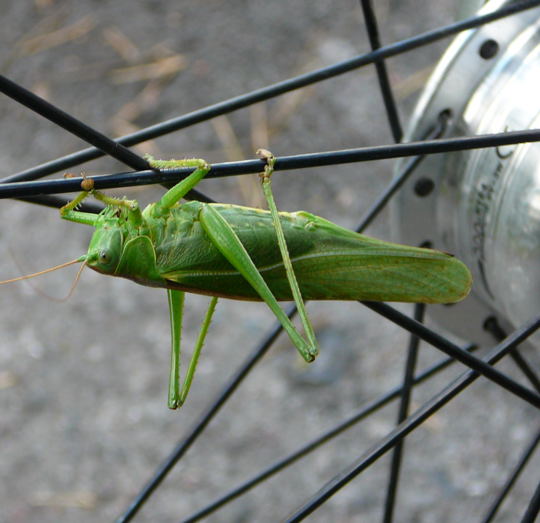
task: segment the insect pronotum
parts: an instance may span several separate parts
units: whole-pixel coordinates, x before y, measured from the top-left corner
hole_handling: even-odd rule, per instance
[[[275,159],[267,150],[258,151],[265,165],[261,180],[269,211],[236,205],[194,202],[178,203],[209,172],[210,167],[204,160],[192,159],[161,161],[148,157],[151,166],[156,169],[185,166],[195,167],[192,173],[165,193],[159,201],[150,204],[141,212],[137,201],[110,197],[93,189],[92,183],[85,183],[83,192],[60,210],[62,218],[95,227],[87,253],[78,259],[97,272],[130,279],[141,285],[167,288],[171,325],[171,365],[168,400],[168,406],[173,409],[183,405],[190,388],[199,356],[219,297],[243,300],[263,300],[275,315],[304,359],[309,362],[316,357],[318,350],[316,338],[304,306],[304,300],[355,300],[446,303],[462,300],[470,291],[471,275],[466,266],[453,256],[439,251],[390,243],[358,234],[307,212],[278,212],[270,188]],[[185,292],[212,295],[182,386],[180,386],[180,343]],[[277,303],[289,300],[295,300],[305,334],[304,338]],[[76,207],[90,194],[107,205],[99,215],[77,211]]]

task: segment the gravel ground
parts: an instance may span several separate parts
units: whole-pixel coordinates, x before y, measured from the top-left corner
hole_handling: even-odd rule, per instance
[[[166,409],[169,333],[165,292],[85,271],[72,298],[60,304],[42,294],[60,298],[66,294],[76,270],[66,269],[30,282],[2,287],[0,325],[0,522],[110,521],[116,518],[272,325],[273,317],[263,305],[221,300],[187,405],[177,413]],[[366,51],[368,47],[359,2],[320,0],[316,2],[215,1],[76,2],[36,0],[4,3],[0,51],[4,74],[109,135],[116,136]],[[403,331],[358,304],[313,303],[309,306],[323,351],[319,359],[307,369],[282,337],[143,509],[137,521],[177,522],[261,469],[342,420],[400,382],[407,340]],[[482,379],[408,438],[396,515],[396,522],[454,522],[479,520],[538,424],[530,407]],[[201,156],[212,162],[252,157],[256,147],[266,146],[279,155],[391,143],[373,68],[367,68],[140,146],[135,149],[162,157]],[[390,406],[210,517],[209,521],[279,521],[393,428],[396,406]],[[392,176],[392,162],[374,162],[274,176],[277,203],[283,210],[305,209],[351,228]],[[2,256],[0,278],[32,272],[81,255],[92,232],[83,226],[62,222],[54,210],[5,200],[0,207]],[[84,144],[5,97],[0,105],[3,176],[80,149]],[[387,456],[328,501],[309,521],[380,521],[389,462]],[[452,1],[377,1],[383,42],[392,42],[449,22],[454,16]],[[405,121],[424,81],[447,41],[388,63]],[[203,182],[204,193],[226,202],[260,206],[261,192],[256,180],[246,178]],[[520,517],[537,481],[530,468],[500,512],[499,522],[514,522]],[[207,299],[190,295],[187,300],[185,345],[192,346]],[[463,369],[453,368],[414,392],[414,406],[420,405]],[[88,174],[125,170],[113,160],[98,160],[83,167]],[[147,202],[157,199],[160,189],[126,190],[126,195]],[[420,369],[442,357],[434,348],[421,347]],[[385,214],[368,232],[383,238],[391,237]],[[502,363],[501,369],[514,375],[513,365]]]

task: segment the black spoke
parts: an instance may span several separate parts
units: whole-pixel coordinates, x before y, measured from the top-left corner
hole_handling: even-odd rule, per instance
[[[208,515],[228,503],[295,462],[361,421],[403,394],[404,386],[394,388],[381,397],[371,402],[347,419],[287,456],[277,461],[253,477],[187,518],[182,523],[196,521]],[[445,358],[434,364],[417,375],[412,384],[417,385],[424,382],[449,366],[455,363],[454,358]],[[469,351],[475,350],[476,346],[469,345],[463,349]]]
[[[402,392],[400,400],[397,421],[398,426],[407,418],[409,411],[414,380],[414,376],[418,355],[420,339],[417,335],[411,334],[410,337],[407,357],[403,381]],[[395,505],[404,444],[404,440],[400,440],[396,445],[393,451],[385,505],[385,509],[383,520],[386,523],[391,523],[393,519]],[[425,305],[421,304],[415,304],[414,319],[419,322],[423,321],[425,310]]]
[[[532,440],[523,453],[514,469],[509,476],[506,482],[496,498],[491,505],[481,523],[490,523],[497,514],[500,507],[509,493],[532,456],[536,448],[540,442],[540,430]]]
[[[101,151],[101,155],[106,154],[134,169],[152,172],[147,161],[124,146],[120,143],[109,138],[105,135],[38,96],[0,74],[0,91],[71,133],[91,144]],[[194,189],[187,196],[206,202],[211,202],[212,200],[198,191]],[[17,176],[7,178],[16,182]],[[42,195],[51,193],[43,192],[35,194]],[[80,185],[72,190],[76,191],[80,189]],[[167,186],[166,179],[164,185]]]
[[[275,171],[308,168],[359,162],[473,149],[540,141],[540,130],[527,130],[469,137],[430,140],[428,141],[371,147],[279,157],[276,161]],[[104,189],[176,182],[188,176],[193,170],[192,168],[164,169],[160,173],[149,170],[87,177],[94,180],[95,189]],[[82,178],[69,178],[44,181],[21,182],[0,184],[0,198],[16,198],[47,194],[79,191]],[[214,163],[206,179],[228,176],[257,173],[261,171],[262,162],[258,160],[247,160],[238,162]]]
[[[477,16],[383,47],[369,53],[308,73],[254,91],[207,107],[180,117],[171,119],[117,139],[116,142],[126,146],[134,145],[202,122],[239,109],[336,76],[350,71],[406,52],[469,29],[480,26],[535,7],[540,5],[540,0],[530,0],[511,4],[491,13]],[[37,167],[19,173],[1,181],[5,182],[20,181],[39,178],[60,171],[65,170],[104,155],[99,149],[89,148]]]
[[[473,370],[468,370],[446,388],[423,405],[408,418],[362,456],[355,462],[323,487],[320,491],[297,510],[287,521],[292,522],[301,521],[324,503],[340,489],[353,479],[370,465],[382,456],[424,421],[440,409],[479,377],[479,373]],[[536,319],[519,329],[496,347],[482,360],[487,364],[494,363],[537,330],[540,326],[540,317]]]
[[[21,86],[10,80],[4,76],[0,74],[0,91],[11,98],[27,107],[69,132],[77,136],[97,148],[102,152],[137,170],[142,170],[149,169],[149,165],[145,160],[122,145],[112,140],[105,135],[94,129],[86,125],[79,120]]]
[[[538,515],[540,512],[540,482],[539,482],[533,496],[527,509],[520,523],[534,523],[537,519]]]
[[[401,141],[403,133],[395,100],[390,83],[385,63],[383,60],[377,60],[375,63],[379,84],[389,123],[395,143]],[[371,0],[361,0],[361,4],[363,11],[367,30],[372,50],[380,49],[381,45],[377,21],[373,9]]]
[[[405,315],[384,303],[368,302],[362,302],[364,305],[404,328],[440,350],[453,357],[504,388],[528,402],[535,407],[540,408],[540,395],[518,383],[514,380],[496,369],[481,359],[469,353],[465,352],[459,347],[442,336],[426,327],[412,318]]]

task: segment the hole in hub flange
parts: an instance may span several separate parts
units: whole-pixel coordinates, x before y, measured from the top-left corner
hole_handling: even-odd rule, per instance
[[[433,190],[435,186],[433,180],[423,177],[416,182],[414,186],[414,191],[416,195],[420,197],[424,197],[430,194]]]
[[[492,39],[488,39],[482,43],[479,50],[479,54],[483,59],[487,60],[492,58],[498,53],[499,47],[498,43]]]
[[[440,112],[438,116],[439,120],[445,122],[443,123],[448,123],[451,119],[453,117],[453,113],[451,109],[450,108],[446,108]]]

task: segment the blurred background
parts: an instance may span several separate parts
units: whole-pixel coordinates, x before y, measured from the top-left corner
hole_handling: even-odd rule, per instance
[[[85,271],[72,298],[62,303],[55,301],[66,295],[77,270],[68,269],[0,289],[0,522],[110,521],[117,517],[252,349],[271,329],[275,319],[264,305],[220,300],[186,407],[172,413],[166,406],[169,354],[169,323],[165,292]],[[228,1],[93,1],[29,0],[3,3],[0,61],[3,74],[110,136],[119,136],[251,90],[370,51],[360,4],[353,0],[305,2]],[[136,521],[178,521],[401,382],[408,334],[360,305],[334,302],[308,304],[323,353],[307,368],[283,336],[140,513]],[[532,407],[481,379],[408,438],[396,522],[450,522],[478,520],[519,455],[535,422]],[[276,156],[392,143],[374,68],[365,68],[134,147],[162,158],[202,157],[212,162],[253,158],[257,147],[270,148]],[[277,521],[283,518],[393,427],[396,408],[393,404],[210,517],[208,521]],[[392,160],[275,174],[273,185],[279,209],[291,211],[303,209],[352,228],[393,176]],[[92,231],[81,225],[61,221],[56,210],[2,199],[0,279],[31,273],[84,254]],[[83,142],[5,97],[0,100],[2,177],[86,147]],[[390,460],[386,456],[310,516],[312,521],[379,521]],[[383,45],[450,23],[458,15],[456,3],[446,0],[384,1],[375,2]],[[404,124],[430,72],[450,40],[445,40],[389,60],[388,68]],[[202,182],[202,190],[217,201],[261,207],[264,201],[256,175]],[[496,521],[517,521],[532,492],[533,477],[524,476]],[[184,348],[190,352],[208,299],[189,295],[186,302]],[[455,366],[415,391],[413,406],[418,406],[464,369]],[[81,166],[88,175],[125,171],[125,167],[108,158]],[[163,192],[158,186],[110,193],[151,203]],[[384,239],[392,239],[386,212],[366,232]],[[437,349],[422,346],[419,369],[442,358]],[[503,362],[500,369],[512,374],[515,368]],[[397,306],[409,314],[412,306]]]

